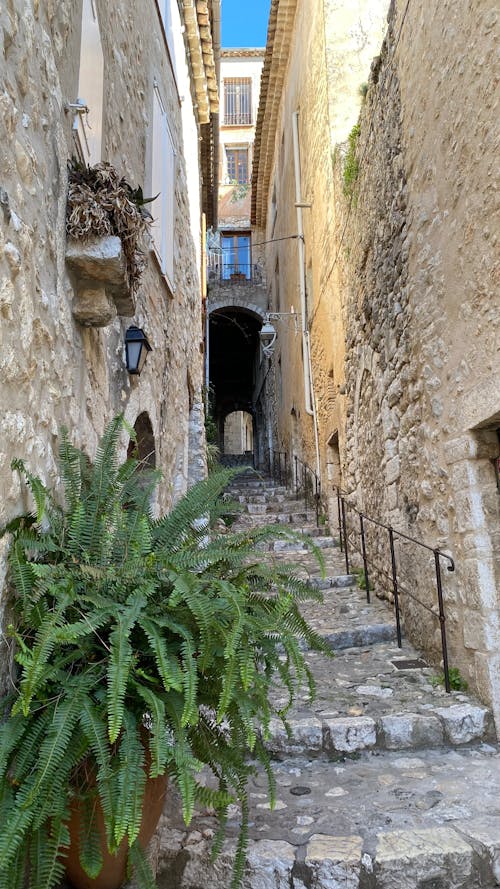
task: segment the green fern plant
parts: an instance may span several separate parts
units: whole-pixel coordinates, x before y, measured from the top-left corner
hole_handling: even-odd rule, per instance
[[[267,769],[271,801],[275,792],[265,744],[274,709],[270,690],[277,676],[289,691],[289,702],[277,712],[283,721],[301,682],[314,688],[298,639],[321,651],[325,645],[299,614],[299,601],[321,596],[287,569],[255,559],[257,544],[277,535],[294,536],[275,527],[239,533],[216,530],[227,507],[221,496],[235,470],[222,470],[192,488],[170,513],[156,521],[149,508],[159,473],[139,471],[136,459],[120,464],[116,452],[125,422],[118,416],[105,431],[93,466],[62,431],[59,460],[64,487],[64,505],[18,460],[12,464],[31,488],[35,513],[12,521],[2,532],[11,534],[9,574],[14,620],[8,631],[18,664],[11,695],[2,703],[6,718],[0,735],[0,889],[44,889],[55,887],[63,877],[69,842],[68,822],[76,799],[83,800],[84,815],[80,847],[80,864],[91,878],[101,873],[102,857],[92,813],[97,793],[104,817],[108,850],[115,854],[124,839],[129,845],[129,869],[142,889],[156,885],[138,841],[146,777],[168,773],[181,792],[184,820],[189,823],[197,800],[216,808],[222,827],[213,851],[220,849],[227,807],[236,798],[242,805],[242,825],[234,867],[233,888],[239,885],[244,868],[248,826],[247,783],[257,761]],[[203,765],[209,765],[219,782],[214,791],[196,781]]]

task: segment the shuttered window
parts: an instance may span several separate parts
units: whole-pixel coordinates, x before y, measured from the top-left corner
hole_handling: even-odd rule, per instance
[[[104,61],[96,6],[94,0],[83,0],[78,91],[78,101],[80,105],[86,106],[87,112],[78,114],[75,118],[77,128],[75,132],[78,152],[82,160],[91,166],[102,160],[102,128],[103,106],[104,70]]]
[[[154,218],[154,222],[151,229],[154,247],[162,272],[166,277],[171,289],[175,290],[174,271],[174,237],[175,215],[175,152],[164,106],[158,89],[155,84],[153,96],[152,184],[152,195],[159,195],[151,204],[151,211]]]

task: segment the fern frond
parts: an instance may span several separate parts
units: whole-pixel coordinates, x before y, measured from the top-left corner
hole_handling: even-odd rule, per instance
[[[178,691],[182,689],[182,674],[177,657],[169,652],[167,645],[156,623],[142,615],[138,619],[139,624],[144,631],[152,650],[158,671],[166,691],[168,691],[172,688]]]
[[[96,760],[97,768],[96,780],[105,822],[108,846],[111,850],[114,846],[114,835],[116,800],[116,786],[114,782],[114,773],[112,761],[112,755],[102,718],[97,709],[88,702],[85,702],[80,717],[80,723]]]
[[[210,510],[231,480],[238,473],[234,470],[227,469],[215,473],[205,480],[192,487],[187,493],[176,505],[170,513],[153,524],[153,545],[155,549],[167,545],[171,551],[175,552],[178,547],[189,535],[194,533],[193,523],[210,513]]]
[[[129,640],[130,634],[146,601],[142,593],[138,592],[132,598],[128,607],[123,610],[109,638],[110,642],[109,662],[107,676],[108,732],[110,743],[116,741],[122,726],[123,721],[125,696],[132,662],[133,650]]]
[[[79,802],[81,814],[79,841],[79,857],[80,863],[84,871],[91,879],[95,879],[101,872],[103,864],[103,857],[101,848],[100,835],[97,824],[96,817],[99,803],[97,794],[87,795]]]
[[[61,434],[61,440],[59,450],[59,459],[65,490],[66,503],[70,512],[73,512],[79,504],[82,486],[82,473],[81,452],[73,446],[69,440],[67,428],[62,427]]]
[[[129,712],[125,710],[119,748],[119,766],[117,778],[118,788],[118,794],[114,832],[115,843],[117,848],[126,834],[130,845],[133,844],[138,836],[141,824],[143,799],[146,781],[144,750],[140,737],[137,721]]]
[[[165,716],[165,704],[161,697],[151,690],[136,682],[135,686],[138,693],[146,704],[152,723],[152,731],[149,738],[149,750],[151,757],[151,763],[149,773],[150,777],[154,778],[165,773],[166,765],[169,758],[170,750],[170,745],[167,739],[167,728]]]
[[[129,860],[134,878],[139,889],[157,889],[157,885],[150,866],[138,841],[132,844],[129,851]]]

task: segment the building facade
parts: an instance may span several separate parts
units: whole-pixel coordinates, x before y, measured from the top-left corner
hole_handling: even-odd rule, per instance
[[[119,412],[137,430],[140,457],[163,471],[156,508],[166,511],[192,481],[206,473],[202,388],[202,212],[213,225],[217,208],[209,185],[215,181],[213,166],[217,137],[219,0],[107,4],[98,0],[68,0],[55,4],[23,3],[12,1],[0,9],[0,130],[0,298],[2,354],[0,361],[0,525],[30,508],[29,496],[10,467],[11,458],[20,457],[51,486],[59,487],[57,455],[60,426],[67,426],[71,440],[92,458],[105,425]],[[107,163],[133,187],[156,199],[149,205],[154,219],[150,238],[142,242],[144,267],[138,288],[130,288],[123,271],[122,245],[118,237],[75,241],[65,235],[69,159],[85,164]],[[140,377],[129,375],[125,364],[125,335],[131,324],[144,331],[152,348]],[[2,584],[8,540],[2,540]]]
[[[218,444],[225,461],[242,462],[241,457],[260,466],[265,461],[266,445],[263,419],[265,396],[263,385],[263,357],[260,349],[259,334],[268,306],[262,248],[251,232],[250,214],[251,204],[251,173],[261,74],[264,55],[264,49],[222,49],[221,54],[221,104],[219,140],[218,232],[209,232],[207,255],[208,294],[207,340],[208,344],[207,384],[211,389],[212,408],[218,429]]]
[[[274,447],[306,461],[321,477],[324,507],[337,524],[336,485],[348,493],[350,502],[365,514],[404,534],[394,552],[402,583],[402,608],[405,630],[437,666],[442,658],[434,550],[440,549],[449,661],[492,708],[500,722],[499,481],[499,399],[494,377],[498,373],[500,304],[495,256],[499,219],[492,188],[498,131],[488,86],[494,59],[494,3],[486,0],[474,5],[446,2],[439,5],[356,3],[341,11],[336,3],[273,1],[255,145],[252,221],[263,240],[275,240],[267,249],[267,270],[273,310],[299,313],[300,327],[276,321],[277,341],[272,365],[276,383]],[[373,578],[378,594],[392,596],[389,538],[386,530],[368,533],[367,541],[378,569]],[[356,525],[348,527],[359,564],[362,551]],[[430,552],[411,541],[426,542]]]

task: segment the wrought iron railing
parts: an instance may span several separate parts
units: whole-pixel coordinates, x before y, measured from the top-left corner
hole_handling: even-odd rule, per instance
[[[373,577],[383,586],[389,587],[393,597],[398,648],[402,647],[402,616],[401,600],[407,597],[438,621],[439,627],[445,690],[451,692],[442,572],[444,566],[449,573],[455,572],[455,563],[450,555],[394,528],[390,525],[372,517],[357,508],[350,499],[351,495],[334,485],[337,500],[338,526],[341,552],[344,554],[346,573],[351,574],[352,556],[360,556],[363,566],[362,570],[367,600],[370,604]],[[313,504],[316,512],[316,522],[319,527],[321,504],[321,479],[311,467],[297,456],[282,451],[273,453],[270,463],[270,474],[281,484],[293,489],[297,497],[303,496],[307,505]],[[433,593],[430,601],[424,601],[409,586],[414,580],[398,558],[397,547],[398,542],[416,547],[419,552],[431,554],[430,565]],[[418,560],[414,556],[410,562],[411,567]]]
[[[303,497],[307,508],[310,504],[314,508],[316,517],[316,523],[319,528],[321,493],[321,481],[316,472],[295,454],[291,459],[286,451],[273,452],[270,470],[273,477],[281,484],[293,489],[297,498]]]
[[[237,111],[231,112],[225,111],[223,125],[228,126],[233,126],[237,125],[242,126],[247,126],[252,124],[252,110],[246,111]]]
[[[207,268],[208,280],[211,281],[229,285],[239,283],[251,282],[257,284],[263,284],[264,278],[262,267],[257,264],[233,263],[226,263],[220,256],[218,262],[214,262],[213,256]]]
[[[336,486],[340,547],[344,555],[346,571],[348,575],[352,566],[351,556],[358,553],[363,563],[363,571],[367,602],[370,603],[371,583],[372,574],[382,584],[388,583],[393,595],[398,647],[402,648],[402,619],[401,598],[407,597],[424,609],[439,621],[445,691],[451,692],[442,575],[443,562],[448,572],[454,572],[455,566],[453,558],[439,549],[395,529],[391,526],[369,516],[360,510],[348,499],[350,495]],[[407,542],[423,551],[432,554],[431,562],[435,595],[434,605],[424,601],[408,588],[408,573],[405,578],[403,567],[397,559],[396,546],[397,541]],[[378,529],[369,546],[369,531],[371,527]],[[384,543],[386,548],[386,560],[384,560]]]

